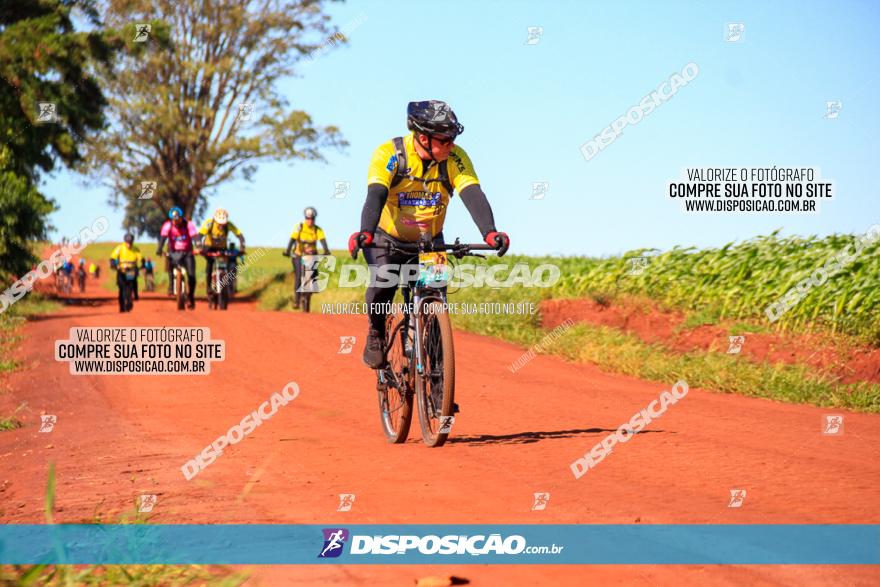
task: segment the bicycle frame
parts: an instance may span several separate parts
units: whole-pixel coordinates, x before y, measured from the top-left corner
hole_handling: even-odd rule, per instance
[[[409,298],[412,297],[412,313],[406,312],[404,318],[396,325],[389,338],[393,340],[403,328],[408,329],[412,327],[413,331],[412,351],[413,355],[408,357],[410,361],[414,361],[418,375],[424,375],[424,366],[421,341],[422,336],[420,327],[417,318],[421,312],[421,306],[432,301],[446,302],[445,293],[433,290],[427,286],[411,287],[407,285],[401,288],[405,306],[409,307]],[[390,370],[381,368],[378,372],[380,383],[387,383],[386,377],[393,374]],[[410,320],[416,320],[411,327]]]
[[[401,288],[404,299],[405,306],[409,307],[409,296],[412,295],[412,316],[416,317],[416,322],[413,329],[413,348],[414,356],[410,358],[415,360],[417,373],[424,376],[424,359],[421,341],[422,335],[420,326],[417,318],[421,313],[421,309],[425,304],[435,301],[445,304],[447,300],[446,293],[439,289],[421,283],[417,280],[416,284],[405,284]],[[480,244],[462,244],[457,238],[454,243],[435,246],[430,240],[423,239],[416,243],[408,243],[402,246],[395,245],[389,242],[383,248],[389,251],[395,251],[412,255],[418,264],[418,255],[422,253],[448,251],[454,256],[460,259],[466,256],[478,256],[470,252],[476,250],[496,250],[492,246]],[[409,327],[410,314],[407,314],[401,324],[405,324]],[[384,382],[382,375],[383,369],[379,371],[380,382]]]

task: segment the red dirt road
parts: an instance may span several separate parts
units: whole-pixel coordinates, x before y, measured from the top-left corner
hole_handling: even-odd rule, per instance
[[[142,299],[131,314],[119,315],[113,298],[105,298],[29,322],[17,354],[23,368],[4,379],[0,415],[8,415],[23,401],[22,428],[0,433],[0,523],[42,523],[44,491],[50,461],[57,465],[57,522],[116,521],[142,493],[159,496],[149,520],[155,523],[577,523],[880,523],[880,463],[877,458],[880,417],[695,390],[577,481],[568,465],[672,385],[606,374],[593,367],[540,356],[512,375],[507,367],[524,352],[513,344],[457,331],[457,400],[461,407],[449,444],[430,450],[414,437],[403,446],[386,444],[380,428],[373,375],[360,361],[366,322],[363,316],[346,317],[256,311],[252,304],[235,303],[228,312],[211,312],[202,300],[195,311],[177,312],[170,298]],[[427,567],[340,565],[254,568],[253,584],[407,585],[424,575],[452,574],[469,578],[473,585],[583,585],[591,580],[659,584],[877,584],[880,573],[875,566],[508,566],[460,565]],[[213,364],[210,376],[72,376],[54,357],[54,340],[67,338],[70,326],[210,326],[212,338],[226,340],[227,360]],[[299,383],[300,396],[189,482],[179,467],[290,381]],[[843,436],[821,435],[822,416],[832,412],[846,415]],[[39,434],[40,412],[58,415],[54,431]],[[359,337],[353,354],[338,354],[340,335]],[[552,494],[546,511],[531,511],[535,491]],[[748,490],[742,508],[728,508],[731,488]],[[340,492],[357,495],[352,511],[337,513]]]

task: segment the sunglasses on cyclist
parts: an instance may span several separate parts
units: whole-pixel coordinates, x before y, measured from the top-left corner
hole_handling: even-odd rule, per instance
[[[435,136],[431,136],[431,140],[436,143],[440,146],[445,147],[451,145],[455,141],[455,137],[447,137],[439,136],[433,135]]]

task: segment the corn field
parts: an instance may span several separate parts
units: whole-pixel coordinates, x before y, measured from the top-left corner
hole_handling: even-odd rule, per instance
[[[677,248],[659,254],[656,250],[637,250],[620,257],[601,259],[563,259],[561,280],[553,289],[553,297],[613,296],[620,294],[635,294],[649,297],[667,306],[709,312],[722,319],[758,319],[770,324],[764,310],[784,295],[856,240],[854,235],[834,235],[824,238],[778,237],[776,233],[713,249]],[[874,344],[880,343],[880,241],[868,242],[852,262],[843,266],[822,285],[812,285],[801,300],[781,316],[776,324],[786,330],[829,330],[868,338]],[[647,256],[647,264],[639,275],[632,274],[633,263],[630,258]]]

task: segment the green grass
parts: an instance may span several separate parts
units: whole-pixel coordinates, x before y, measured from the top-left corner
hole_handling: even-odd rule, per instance
[[[880,386],[868,383],[840,384],[833,377],[816,373],[814,368],[802,365],[787,365],[749,362],[738,355],[707,352],[676,353],[661,345],[645,343],[635,336],[602,326],[577,324],[564,332],[561,338],[548,347],[547,352],[564,356],[571,360],[593,362],[604,370],[661,382],[683,379],[692,387],[699,387],[716,391],[828,407],[843,408],[880,414]]]
[[[20,340],[19,329],[29,316],[55,311],[61,308],[60,304],[46,298],[35,292],[31,292],[8,307],[5,312],[0,313],[0,373],[14,371],[19,365],[12,357],[15,346]]]
[[[713,325],[718,324],[719,320],[718,310],[712,308],[703,308],[697,311],[689,312],[686,316],[685,320],[677,327],[677,331],[696,328],[705,325]]]
[[[15,416],[21,411],[27,407],[27,404],[23,402],[11,415],[0,420],[0,431],[4,431],[16,429],[22,427],[22,423]]]
[[[248,577],[241,573],[234,573],[225,567],[213,565],[42,565],[0,565],[0,585],[65,587],[83,585],[106,586],[182,586],[195,584],[219,587],[236,587],[246,582]],[[50,463],[45,498],[45,515],[47,524],[54,524],[56,484],[54,463]],[[129,523],[142,524],[147,522],[135,507],[133,513],[122,517],[118,523]]]

